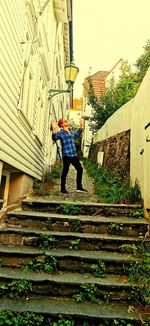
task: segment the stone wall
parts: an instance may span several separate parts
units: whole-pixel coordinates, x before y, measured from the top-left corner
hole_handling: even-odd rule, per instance
[[[122,177],[125,178],[129,178],[130,174],[130,131],[128,130],[129,131],[122,132],[112,137],[106,139],[102,141],[96,143],[92,145],[90,152],[89,157],[95,161],[97,161],[97,153],[100,151],[104,152],[103,167],[118,174]]]

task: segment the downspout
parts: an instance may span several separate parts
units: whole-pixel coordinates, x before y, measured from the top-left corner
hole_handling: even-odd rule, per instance
[[[73,9],[72,0],[70,0],[70,10],[71,16],[69,22],[69,39],[70,55],[70,63],[73,62]],[[71,98],[71,106],[73,109],[73,89],[72,87]]]
[[[71,16],[69,22],[69,36],[70,52],[70,62],[74,61],[73,60],[73,11],[72,0],[70,0],[70,8]]]

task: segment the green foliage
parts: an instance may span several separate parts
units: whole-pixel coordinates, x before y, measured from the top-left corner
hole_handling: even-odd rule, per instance
[[[42,271],[46,272],[51,273],[57,270],[58,261],[57,260],[55,257],[51,256],[52,257],[46,257],[43,262],[44,263],[42,263],[38,261],[34,258],[35,259],[30,259],[29,261],[23,268],[24,271],[27,272],[31,270],[34,271]]]
[[[36,240],[37,244],[41,247],[40,248],[48,250],[49,249],[53,248],[58,242],[58,240],[54,237],[50,235],[49,235],[44,234],[40,235],[37,241]]]
[[[27,296],[28,295],[31,290],[32,292],[32,286],[31,282],[28,281],[24,279],[20,280],[13,280],[12,282],[5,284],[7,283],[0,284],[0,295],[1,297],[5,295],[9,296],[11,298],[17,297],[18,298],[23,296]]]
[[[42,316],[35,313],[31,312],[15,313],[10,311],[2,311],[4,312],[0,312],[0,326],[8,326],[6,325],[13,326],[42,326],[44,318]]]
[[[35,181],[33,187],[34,191],[35,189],[35,194],[39,196],[45,196],[49,195],[49,191],[43,189],[44,187],[42,184],[37,181]]]
[[[70,204],[60,204],[57,209],[59,213],[62,213],[68,215],[78,215],[80,212],[80,207],[78,205]]]
[[[146,304],[150,304],[150,286],[149,288],[150,280],[150,254],[148,253],[146,254],[145,254],[143,259],[142,262],[139,262],[133,263],[127,266],[128,265],[124,265],[123,269],[125,274],[128,275],[128,280],[131,282],[137,282],[138,284],[138,286],[134,286],[130,294],[130,298],[133,299],[133,298],[137,300],[138,297],[138,302],[145,305]]]
[[[133,325],[128,322],[129,321],[122,320],[118,320],[114,319],[111,323],[111,326],[125,326],[123,325],[127,326],[131,326]],[[104,321],[104,322],[103,326],[109,326],[110,325],[110,321]]]
[[[139,209],[135,211],[133,211],[131,215],[133,216],[131,217],[140,218],[144,217],[144,209],[142,208],[140,209]]]
[[[135,302],[140,306],[142,305],[143,306],[150,305],[150,288],[148,286],[140,285],[139,287],[135,286],[133,286],[131,290],[129,295],[129,299]]]
[[[88,77],[89,88],[88,97],[88,104],[92,106],[93,110],[93,115],[90,122],[91,130],[95,131],[101,128],[107,119],[118,109],[130,100],[135,96],[142,80],[145,75],[147,70],[150,65],[150,40],[148,40],[146,45],[144,48],[144,53],[137,60],[135,64],[136,72],[133,72],[127,61],[122,61],[121,73],[119,79],[117,83],[115,83],[114,78],[111,79],[109,84],[105,92],[104,92],[99,99],[95,96],[92,81],[90,77]]]
[[[135,65],[137,69],[137,82],[140,84],[142,81],[150,65],[150,40],[147,40],[147,44],[144,47],[144,52],[137,60],[135,64]]]
[[[122,319],[123,320],[119,320],[113,319],[115,320],[111,321],[111,326],[132,326],[133,325],[131,321],[131,323],[127,321]],[[103,326],[110,326],[110,321],[104,321],[104,322]]]
[[[128,193],[128,197],[130,201],[131,199],[132,203],[134,203],[138,201],[141,201],[141,192],[139,183],[137,179],[136,178],[134,186],[131,186],[129,191]]]
[[[70,220],[70,222],[69,223],[73,226],[76,231],[80,229],[81,229],[82,225],[81,226],[81,221],[76,219],[77,220]]]
[[[94,276],[104,278],[106,277],[106,268],[105,263],[99,260],[97,264],[92,264],[91,267],[92,272]]]
[[[134,244],[123,244],[125,245],[120,245],[118,248],[118,250],[122,253],[134,253],[134,254],[138,252],[138,247]]]
[[[135,75],[136,74],[132,73],[131,69],[127,62],[123,61],[121,69],[121,74],[118,82],[116,85],[113,77],[110,81],[109,85],[106,90],[105,93],[102,94],[100,98],[97,98],[94,94],[92,83],[90,79],[89,86],[88,104],[90,104],[94,110],[93,111],[93,115],[91,119],[91,123],[90,124],[93,131],[100,129],[107,119],[118,109],[128,101],[134,97],[137,91],[137,85]]]
[[[95,284],[90,284],[86,283],[80,286],[81,290],[78,294],[74,295],[74,299],[75,298],[77,302],[82,302],[87,301],[94,302],[98,302],[97,298],[96,297],[96,292],[97,288],[96,288]]]
[[[59,179],[61,175],[62,169],[62,164],[58,163],[60,164],[55,165],[52,169],[51,172],[47,171],[45,172],[43,176],[43,180],[45,183],[49,183],[50,182],[54,179]]]
[[[139,244],[137,246],[138,250],[138,254],[146,254],[150,252],[150,242],[145,242],[144,240]]]
[[[53,326],[74,326],[75,325],[74,320],[64,319],[66,318],[62,318],[60,319],[56,322],[54,322],[50,325]]]
[[[75,249],[75,250],[79,249],[81,239],[74,239],[76,240],[72,240],[70,243],[69,249]]]
[[[133,263],[128,266],[124,265],[124,271],[128,276],[129,281],[136,281],[140,282],[141,281],[142,283],[146,283],[150,282],[150,253],[149,255],[148,253],[144,255],[144,260],[143,258],[142,262],[137,262],[133,264]]]
[[[131,253],[135,255],[144,254],[148,254],[146,253],[150,252],[150,242],[145,242],[144,240],[139,244],[128,244],[120,245],[118,248],[118,250],[122,253]]]
[[[46,261],[43,268],[44,271],[50,273],[56,271],[57,269],[58,262],[57,259],[51,256],[52,257],[47,257]]]
[[[120,234],[121,233],[123,229],[122,224],[116,223],[110,223],[109,227],[108,228],[108,232],[114,234],[118,234],[119,233]]]
[[[89,159],[88,160],[84,159],[83,162],[86,167],[87,170],[89,175],[90,176],[94,179],[95,187],[96,194],[98,195],[98,199],[100,202],[123,203],[130,203],[141,202],[141,193],[139,185],[137,181],[137,179],[134,186],[135,187],[130,187],[130,183],[129,180],[123,180],[120,176],[115,174],[111,172]]]
[[[93,326],[98,324],[94,322],[94,319],[92,322],[84,321],[79,323],[71,318],[61,317],[61,316],[56,318],[56,317],[52,318],[44,317],[41,314],[32,312],[24,312],[18,313],[20,312],[5,311],[1,311],[0,314],[0,326],[78,326]],[[113,319],[115,320],[102,320],[102,322],[100,322],[99,326],[131,326],[135,325],[135,322],[136,321],[128,321],[123,319],[119,320]],[[147,323],[142,320],[142,322],[136,323],[136,325],[138,325],[149,326],[149,325],[148,321]]]

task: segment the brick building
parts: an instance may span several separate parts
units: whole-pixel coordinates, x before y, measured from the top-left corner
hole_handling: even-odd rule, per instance
[[[106,88],[106,78],[110,72],[108,71],[98,71],[98,72],[90,76],[93,85],[94,91],[95,96],[100,97],[102,95]],[[84,81],[84,97],[88,97],[89,85],[89,83],[87,77]]]
[[[123,59],[120,59],[113,67],[110,71],[99,71],[92,75],[90,77],[92,81],[94,92],[94,93],[96,97],[100,97],[104,92],[105,91],[108,84],[112,77],[114,78],[117,83],[117,81],[120,75],[121,69],[121,67],[123,63]],[[88,96],[89,84],[88,79],[89,78],[85,78],[84,83],[84,88],[83,95],[86,99]]]

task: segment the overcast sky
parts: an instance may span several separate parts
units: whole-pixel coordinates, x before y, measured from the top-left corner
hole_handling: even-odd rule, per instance
[[[78,66],[80,71],[74,85],[74,97],[78,97],[82,96],[83,89],[82,84],[89,71],[89,67],[91,67],[91,75],[101,70],[105,70],[110,71],[120,58],[128,61],[131,65],[135,63],[137,58],[144,52],[143,46],[145,46],[148,39],[150,39],[150,0],[73,0],[73,36],[74,58],[74,63]]]

